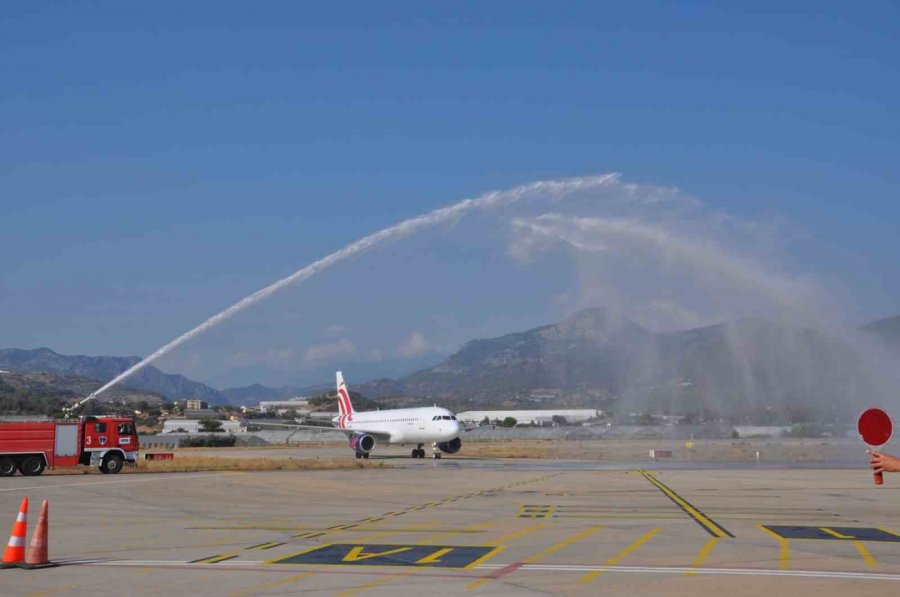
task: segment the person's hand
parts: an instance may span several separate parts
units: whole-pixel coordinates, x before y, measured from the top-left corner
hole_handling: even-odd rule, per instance
[[[870,454],[870,464],[874,472],[878,473],[883,472],[900,472],[900,458],[881,452],[874,450],[867,450],[867,453]]]

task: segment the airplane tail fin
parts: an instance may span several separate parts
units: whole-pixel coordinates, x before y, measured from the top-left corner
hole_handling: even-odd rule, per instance
[[[338,398],[339,414],[344,415],[352,414],[354,411],[347,388],[347,386],[343,378],[342,372],[336,372],[337,398]]]

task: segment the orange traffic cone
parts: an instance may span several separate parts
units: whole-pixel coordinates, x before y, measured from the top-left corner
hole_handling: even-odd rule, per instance
[[[28,499],[27,496],[23,498],[17,518],[12,527],[11,534],[8,544],[4,552],[1,565],[4,569],[15,565],[24,560],[27,523]]]
[[[39,519],[33,535],[32,540],[25,554],[25,562],[19,565],[23,568],[30,569],[56,566],[57,564],[50,562],[48,558],[48,539],[49,525],[48,500],[43,500]]]

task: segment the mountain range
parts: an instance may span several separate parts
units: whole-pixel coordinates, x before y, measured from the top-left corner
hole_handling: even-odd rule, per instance
[[[396,379],[379,379],[355,386],[362,394],[374,398],[408,397],[446,400],[471,407],[544,405],[553,406],[617,406],[619,410],[649,410],[659,412],[715,412],[732,415],[760,409],[799,410],[813,406],[820,411],[839,410],[859,397],[874,396],[879,390],[863,372],[859,350],[845,339],[809,328],[757,319],[745,319],[677,332],[657,333],[599,308],[582,310],[555,324],[493,338],[473,340],[436,365]],[[129,387],[159,394],[171,399],[192,397],[218,404],[243,404],[320,392],[330,386],[270,388],[261,384],[218,390],[178,375],[166,374],[150,365],[126,381]],[[111,379],[138,361],[138,357],[65,356],[44,348],[35,350],[0,349],[0,368],[80,376],[101,381]],[[900,349],[900,316],[874,322],[860,328],[862,335],[875,338],[890,349]]]

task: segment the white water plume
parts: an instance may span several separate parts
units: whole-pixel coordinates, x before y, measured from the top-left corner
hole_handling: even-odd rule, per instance
[[[570,217],[557,214],[545,214],[531,220],[517,219],[512,223],[520,233],[510,250],[514,256],[527,257],[543,241],[563,242],[577,251],[609,256],[619,262],[637,259],[648,252],[653,266],[678,265],[679,271],[704,288],[706,296],[722,307],[744,305],[735,315],[745,315],[751,302],[760,310],[775,310],[778,315],[789,314],[794,321],[816,321],[828,308],[822,303],[823,291],[810,281],[772,272],[751,260],[736,256],[709,240],[687,237],[662,226],[629,219],[594,217]],[[617,285],[623,286],[620,278]]]
[[[409,219],[360,239],[335,252],[248,296],[165,345],[116,377],[91,394],[89,399],[97,396],[188,341],[225,321],[247,308],[263,300],[289,285],[298,284],[346,259],[367,251],[383,243],[411,235],[427,228],[451,222],[474,210],[490,209],[511,204],[532,197],[560,198],[572,192],[589,189],[595,189],[617,184],[619,174],[613,173],[604,175],[535,182],[508,190],[491,192],[476,198],[464,199],[452,205]]]

